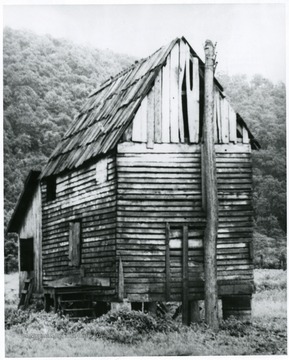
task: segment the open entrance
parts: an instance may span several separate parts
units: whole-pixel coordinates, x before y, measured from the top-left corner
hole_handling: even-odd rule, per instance
[[[20,271],[33,271],[34,269],[34,255],[33,242],[33,238],[28,238],[26,239],[20,238]]]

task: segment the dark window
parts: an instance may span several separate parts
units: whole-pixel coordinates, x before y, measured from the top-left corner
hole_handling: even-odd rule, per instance
[[[23,239],[20,238],[20,271],[33,271],[34,269],[34,257],[33,242],[33,238]]]
[[[79,221],[74,221],[69,223],[69,257],[70,263],[68,263],[72,266],[76,266],[76,267],[80,266],[81,260],[81,221],[77,220]]]
[[[52,177],[48,177],[46,181],[47,187],[47,195],[46,197],[47,201],[51,201],[55,199],[56,199],[56,177],[54,176],[50,176]]]

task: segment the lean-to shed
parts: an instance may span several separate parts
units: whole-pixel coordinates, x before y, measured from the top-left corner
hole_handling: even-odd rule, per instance
[[[204,64],[184,38],[178,38],[101,85],[89,98],[48,161],[35,183],[35,194],[41,193],[41,200],[30,193],[29,206],[20,214],[17,207],[7,230],[19,232],[20,244],[32,238],[37,245],[31,248],[30,255],[35,257],[34,270],[38,272],[41,283],[36,289],[54,297],[54,305],[65,307],[65,295],[87,294],[95,301],[118,302],[126,299],[130,302],[182,301],[183,287],[187,287],[189,300],[204,299],[203,235],[206,220],[203,208],[203,183],[201,151],[204,97]],[[250,300],[253,289],[252,240],[252,173],[251,150],[260,147],[243,120],[230,105],[219,82],[214,80],[214,133],[217,173],[219,209],[219,222],[217,248],[218,293],[227,312],[250,312]],[[31,228],[40,228],[41,232],[37,236],[23,231],[26,220],[37,201],[38,217],[31,218]],[[28,194],[30,189],[24,188],[24,194]]]

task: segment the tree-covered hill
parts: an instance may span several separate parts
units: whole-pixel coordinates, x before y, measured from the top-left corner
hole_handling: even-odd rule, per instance
[[[222,84],[235,110],[241,114],[261,146],[261,150],[257,151],[253,151],[253,172],[255,220],[258,231],[272,237],[283,237],[287,231],[286,226],[286,91],[285,86],[282,82],[275,84],[259,75],[255,75],[249,82],[245,75],[237,75],[230,78],[224,75],[219,77]]]
[[[3,39],[3,60],[4,70],[3,74],[4,106],[4,176],[5,226],[6,226],[23,186],[23,182],[31,169],[40,169],[44,164],[80,108],[88,94],[109,77],[114,75],[131,64],[135,60],[124,55],[117,55],[110,51],[103,51],[73,44],[66,40],[54,38],[50,36],[38,36],[33,33],[5,28]],[[244,74],[231,77],[218,75],[233,106],[242,116],[263,148],[253,152],[254,172],[254,204],[256,229],[260,234],[277,240],[269,243],[284,250],[286,227],[286,164],[285,87],[284,83],[274,84],[258,75],[249,81]],[[5,247],[5,256],[9,263],[16,263],[16,245],[13,239],[7,237]],[[259,240],[260,247],[263,242]]]
[[[5,221],[6,225],[18,197],[22,189],[24,180],[30,169],[40,169],[46,161],[80,108],[88,94],[109,77],[121,71],[132,63],[133,59],[123,55],[117,55],[110,51],[104,51],[76,45],[66,40],[55,39],[50,36],[38,36],[31,32],[14,30],[10,28],[5,28],[3,36],[3,63],[4,71],[3,75],[4,103],[4,129]]]

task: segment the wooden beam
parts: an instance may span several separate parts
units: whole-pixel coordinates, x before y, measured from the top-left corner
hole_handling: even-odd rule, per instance
[[[214,142],[213,120],[214,114],[214,79],[215,51],[214,46],[210,40],[207,40],[204,47],[205,53],[205,73],[204,126],[203,136],[204,140],[204,144],[203,148],[204,152],[203,156],[204,160],[203,164],[205,168],[204,170],[206,198],[206,214],[207,220],[204,237],[204,262],[205,284],[205,320],[208,325],[213,331],[217,331],[219,327],[218,318],[218,300],[217,277],[217,271],[216,250],[218,227],[218,197],[217,188],[216,165]]]
[[[119,301],[123,301],[124,297],[124,277],[123,266],[121,257],[119,257],[119,261],[118,278],[118,297]]]
[[[170,227],[169,223],[166,223],[166,266],[166,300],[169,301],[170,301],[171,289],[171,285],[170,266],[170,245],[169,247],[170,239]]]
[[[183,228],[182,249],[182,320],[183,324],[188,325],[189,325],[189,302],[188,297],[189,293],[188,282],[188,227],[186,224]]]
[[[190,315],[190,322],[199,323],[201,320],[200,313],[199,304],[198,300],[191,300],[190,303],[189,307]]]
[[[118,153],[145,153],[143,154],[156,153],[164,154],[171,153],[200,153],[200,146],[196,144],[197,145],[181,144],[156,144],[154,145],[154,149],[148,149],[146,148],[146,144],[138,144],[131,142],[128,142],[124,143],[119,143],[118,146]]]

